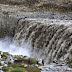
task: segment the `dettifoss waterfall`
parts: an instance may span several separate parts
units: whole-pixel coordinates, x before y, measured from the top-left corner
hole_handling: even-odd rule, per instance
[[[72,43],[72,29],[67,27],[68,26],[61,25],[51,24],[53,25],[49,24],[45,24],[37,22],[24,20],[23,19],[19,21],[19,24],[16,32],[14,36],[14,42],[20,44],[20,45],[26,41],[30,42],[28,43],[32,45],[31,51],[33,52],[32,55],[32,56],[40,58],[46,58],[44,59],[48,62],[50,62],[54,60],[66,60],[71,58],[72,50],[72,45],[71,47]]]
[[[55,60],[59,60],[57,61],[61,60],[64,61],[71,58],[72,56],[72,28],[68,26],[64,25],[54,24],[44,23],[46,22],[42,23],[34,20],[22,19],[14,19],[13,17],[13,21],[11,17],[10,19],[10,23],[9,20],[7,20],[7,17],[5,20],[1,20],[0,25],[1,25],[0,28],[0,38],[1,36],[0,43],[0,50],[8,52],[12,54],[15,54],[31,56],[37,58],[42,58],[40,59],[44,58],[46,61],[46,63],[49,63]],[[7,23],[5,25],[3,24],[7,21]],[[6,38],[2,38],[2,34],[4,37]],[[6,37],[6,35],[9,36],[11,37]]]

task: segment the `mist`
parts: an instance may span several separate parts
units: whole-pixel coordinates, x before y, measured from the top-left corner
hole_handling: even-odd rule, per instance
[[[30,57],[30,48],[29,50],[30,47],[28,43],[25,43],[21,46],[17,45],[19,46],[15,45],[12,41],[12,38],[10,37],[6,37],[1,39],[0,40],[0,51],[7,52],[13,55],[21,55]]]

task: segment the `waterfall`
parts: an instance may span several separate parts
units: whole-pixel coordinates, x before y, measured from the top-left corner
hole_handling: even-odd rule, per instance
[[[65,20],[55,19],[35,18],[25,18],[27,19],[23,18],[25,19],[15,17],[8,15],[4,15],[6,16],[2,16],[0,22],[0,38],[7,36],[9,36],[13,37],[13,44],[11,45],[15,46],[12,48],[14,49],[14,47],[23,50],[23,48],[28,50],[29,49],[30,49],[31,55],[29,56],[32,56],[36,58],[36,57],[39,58],[44,58],[47,62],[47,63],[54,60],[64,60],[62,61],[72,58],[72,23],[71,25],[72,21],[72,20]],[[20,47],[18,47],[19,45]],[[11,48],[10,46],[9,48]],[[29,46],[30,48],[28,48]],[[1,42],[2,44],[2,41]]]
[[[32,54],[33,56],[39,58],[37,57],[41,58],[45,58],[47,62],[49,62],[55,60],[63,60],[63,61],[71,58],[72,52],[72,29],[67,26],[63,25],[53,24],[49,24],[33,21],[35,20],[27,20],[21,19],[18,24],[18,27],[17,27],[15,35],[13,41],[14,39],[14,43],[22,44],[23,43],[26,41],[28,41],[32,46]]]

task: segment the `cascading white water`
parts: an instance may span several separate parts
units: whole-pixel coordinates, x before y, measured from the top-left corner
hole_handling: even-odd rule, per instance
[[[30,57],[30,49],[29,51],[30,45],[28,43],[24,43],[22,46],[18,46],[16,45],[12,42],[12,38],[10,37],[7,37],[0,39],[0,51],[7,52],[13,55],[22,55]]]
[[[46,61],[49,62],[55,60],[66,60],[70,58],[71,58],[72,52],[71,54],[72,50],[72,29],[68,26],[53,24],[46,24],[38,22],[31,20],[23,20],[23,19],[19,21],[19,25],[16,31],[14,38],[14,42],[17,43],[21,44],[27,40],[28,40],[33,47],[32,49],[33,53],[33,55],[34,57],[45,58]]]

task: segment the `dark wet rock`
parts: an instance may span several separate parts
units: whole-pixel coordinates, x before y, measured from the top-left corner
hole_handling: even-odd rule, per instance
[[[24,61],[22,60],[14,60],[14,63],[22,63]]]
[[[0,63],[0,70],[5,71],[5,72],[11,72],[12,70],[15,70],[16,68],[19,68],[20,70],[23,70],[24,69],[25,71],[28,71],[29,68],[30,70],[34,70],[34,71],[37,70],[37,72],[40,72],[40,70],[38,69],[38,66],[36,65],[38,63],[36,61],[34,58],[27,58],[27,56],[24,57],[24,56],[21,55],[14,55],[14,56],[8,53],[4,52],[4,54],[8,54],[7,59],[6,59],[2,57],[2,59],[1,59],[1,63]],[[28,63],[28,59],[30,59],[30,63]],[[14,60],[13,59],[14,59]],[[15,60],[16,59],[16,60]],[[12,61],[13,60],[13,61]],[[32,65],[33,65],[33,66]],[[30,68],[31,68],[31,69]],[[33,68],[33,69],[32,69]]]

